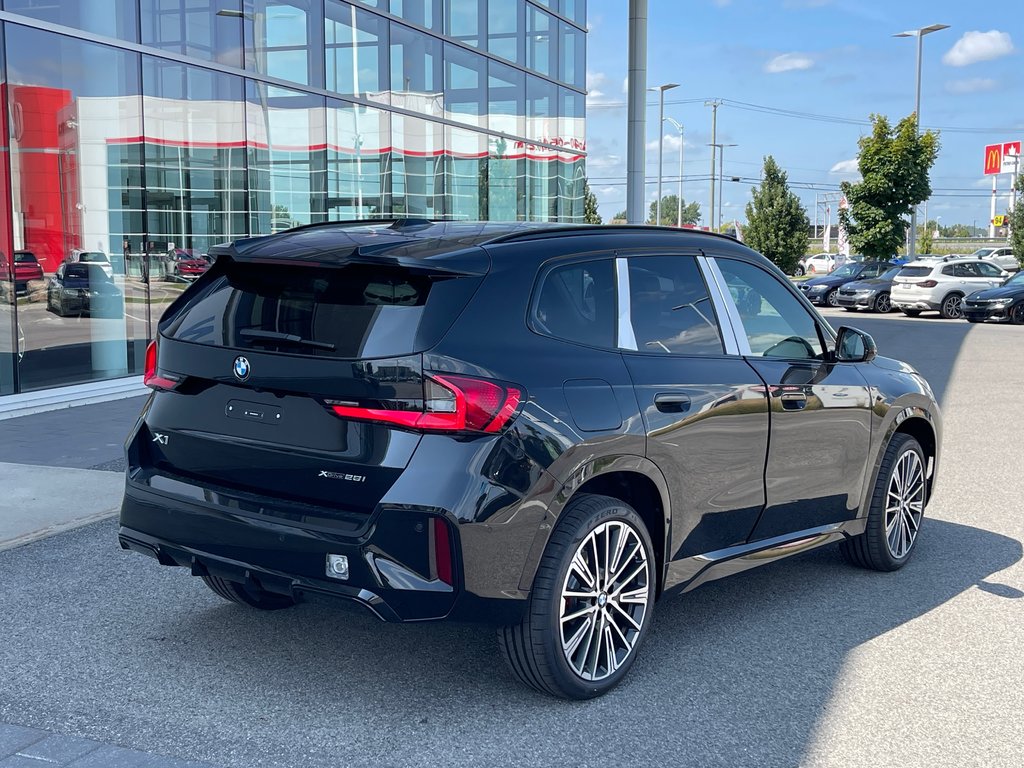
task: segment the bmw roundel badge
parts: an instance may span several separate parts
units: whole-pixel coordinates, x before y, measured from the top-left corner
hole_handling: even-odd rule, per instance
[[[239,356],[235,358],[233,365],[233,373],[238,380],[243,381],[249,377],[251,369],[250,364],[247,358],[243,356]]]

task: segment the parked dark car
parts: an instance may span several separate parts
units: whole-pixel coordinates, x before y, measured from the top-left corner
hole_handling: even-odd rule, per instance
[[[866,309],[881,313],[887,313],[892,310],[891,295],[891,288],[893,280],[900,270],[899,266],[890,266],[889,269],[877,277],[865,279],[859,279],[843,284],[836,295],[836,305],[851,311]]]
[[[195,280],[207,271],[210,266],[210,262],[198,255],[194,255],[191,250],[179,249],[173,249],[168,253],[169,269],[172,276],[186,280]]]
[[[836,541],[848,560],[867,569],[895,571],[910,559],[940,461],[940,414],[927,382],[908,365],[877,356],[870,336],[848,327],[834,332],[775,265],[727,236],[671,228],[400,222],[312,225],[219,248],[216,264],[167,309],[147,354],[144,380],[153,391],[127,443],[127,478],[118,534],[121,546],[188,569],[224,599],[261,609],[284,609],[310,593],[354,600],[385,621],[470,620],[498,623],[500,647],[517,677],[540,691],[573,699],[601,695],[623,679],[649,627],[657,597]]]
[[[971,293],[962,300],[963,316],[970,322],[981,322],[990,320],[1015,324],[1024,324],[1024,272],[1018,271],[1001,286]]]
[[[101,264],[76,262],[72,263],[61,263],[47,287],[47,309],[63,317],[69,314],[87,314],[93,317],[117,317],[122,314],[123,294]]]
[[[43,269],[33,252],[21,250],[13,252],[13,276],[16,290],[21,291],[26,289],[29,282],[33,280],[42,280],[44,276]],[[0,281],[10,281],[12,276],[10,263],[0,251]]]
[[[849,262],[828,274],[805,281],[798,286],[811,303],[826,306],[838,306],[838,292],[841,286],[852,281],[869,279],[878,277],[893,266],[885,262],[871,261],[869,262]]]

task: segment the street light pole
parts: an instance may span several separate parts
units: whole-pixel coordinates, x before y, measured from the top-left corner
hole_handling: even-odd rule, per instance
[[[677,228],[682,228],[683,181],[684,128],[682,124],[670,117],[664,119],[669,122],[678,130],[680,139],[679,158],[679,171],[677,201]]]
[[[715,215],[715,155],[717,124],[717,109],[721,102],[720,100],[705,101],[705,106],[712,106],[712,142],[708,145],[712,147],[710,173],[710,206],[708,222],[710,228],[714,229]]]
[[[628,91],[627,176],[627,221],[631,224],[641,224],[645,218],[643,212],[645,193],[645,147],[647,60],[647,28],[648,6],[647,0],[629,0],[628,49]]]
[[[679,84],[673,83],[668,83],[651,88],[650,90],[659,92],[659,114],[658,129],[659,133],[658,146],[658,164],[656,214],[655,225],[661,225],[662,189],[663,159],[663,146],[664,132],[663,127],[664,119],[664,97],[665,91],[678,87]]]
[[[918,135],[920,131],[920,108],[923,46],[923,37],[928,34],[949,28],[949,25],[939,24],[935,24],[925,27],[895,34],[894,37],[917,37],[916,78],[915,101],[915,131]],[[907,257],[912,259],[916,251],[917,204],[912,207]]]

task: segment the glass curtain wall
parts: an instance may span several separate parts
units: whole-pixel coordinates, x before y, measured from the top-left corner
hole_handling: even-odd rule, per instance
[[[585,0],[0,0],[0,208],[0,395],[142,373],[145,345],[165,308],[212,262],[208,252],[215,244],[317,222],[374,217],[413,217],[462,220],[582,221],[584,161]],[[103,42],[83,41],[74,29],[104,38]]]

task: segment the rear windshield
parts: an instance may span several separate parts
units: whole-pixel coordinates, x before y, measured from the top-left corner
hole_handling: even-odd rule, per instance
[[[922,277],[931,274],[933,267],[927,266],[921,266],[917,267],[903,267],[898,274],[899,277]]]
[[[105,254],[97,252],[85,252],[80,254],[80,258],[79,261],[87,263],[106,263],[108,260]]]
[[[21,253],[16,252],[14,255],[14,259],[16,263],[37,263],[37,259],[34,254],[30,253],[21,252]]]
[[[344,358],[389,357],[421,352],[437,343],[465,305],[480,279],[416,273],[399,267],[357,265],[340,268],[246,264],[231,263],[226,272],[196,292],[161,331],[168,337],[203,345]]]

